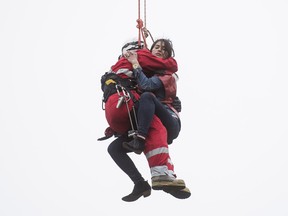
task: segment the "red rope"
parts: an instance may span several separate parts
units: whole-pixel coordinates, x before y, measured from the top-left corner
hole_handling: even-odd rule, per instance
[[[144,31],[143,22],[140,15],[140,0],[138,0],[138,19],[135,21],[137,21],[138,35],[138,44],[141,45],[141,38],[143,38],[144,45],[145,49],[146,47],[147,49],[146,38]],[[146,10],[145,12],[145,22],[146,20]],[[145,10],[146,8],[146,0],[145,1]]]

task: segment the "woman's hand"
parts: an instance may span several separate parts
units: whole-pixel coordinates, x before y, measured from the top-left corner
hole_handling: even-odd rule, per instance
[[[138,59],[137,52],[135,51],[127,51],[124,55],[124,56],[132,65],[135,64],[139,64]]]

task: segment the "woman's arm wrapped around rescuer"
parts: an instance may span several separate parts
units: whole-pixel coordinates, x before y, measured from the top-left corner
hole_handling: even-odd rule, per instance
[[[145,49],[140,49],[142,50],[137,50],[138,60],[144,72],[148,71],[167,70],[171,72],[177,72],[178,68],[177,61],[172,57],[165,59],[159,58],[153,55],[152,54],[149,50]],[[116,64],[111,67],[112,72],[116,72],[120,69],[124,69],[122,68],[128,69],[132,71],[133,69],[131,64],[125,57],[121,57]]]
[[[151,71],[160,70],[158,69],[164,70],[162,69],[172,72],[176,72],[178,71],[178,67],[177,62],[173,57],[170,57],[166,59],[160,58],[156,56],[153,55],[150,51],[146,49],[142,49],[137,51],[138,59],[139,63],[144,71],[149,70],[147,71]]]

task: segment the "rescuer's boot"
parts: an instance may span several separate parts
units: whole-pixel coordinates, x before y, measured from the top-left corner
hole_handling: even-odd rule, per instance
[[[168,188],[163,189],[164,192],[165,190],[165,192],[170,194],[176,198],[181,199],[185,199],[190,197],[191,196],[191,192],[190,192],[189,188],[185,187],[185,188],[180,190]]]
[[[181,190],[185,188],[186,187],[185,184],[184,180],[180,179],[176,179],[175,177],[172,177],[168,175],[162,175],[158,176],[153,176],[152,179],[152,188],[155,190],[162,190],[166,189],[171,190]]]

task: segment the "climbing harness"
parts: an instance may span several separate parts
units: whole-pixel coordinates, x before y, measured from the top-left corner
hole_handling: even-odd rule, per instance
[[[118,101],[116,107],[116,108],[120,108],[120,107],[123,103],[124,102],[126,106],[128,114],[131,127],[131,130],[127,132],[129,137],[132,136],[136,135],[136,131],[138,130],[134,129],[139,127],[138,126],[137,118],[136,114],[135,107],[133,104],[132,109],[135,123],[135,127],[134,126],[133,120],[129,109],[129,105],[128,102],[129,102],[131,98],[130,94],[123,86],[116,84],[115,86],[117,91],[118,97],[119,95]],[[121,96],[120,92],[121,90],[122,94]]]
[[[105,110],[104,104],[106,103],[109,97],[113,94],[117,93],[118,97],[118,101],[116,106],[117,110],[119,108],[125,103],[127,110],[131,127],[131,129],[128,133],[128,136],[134,136],[136,133],[136,129],[138,126],[137,118],[136,114],[135,105],[134,105],[137,101],[133,94],[132,94],[130,90],[135,90],[136,88],[136,82],[134,79],[128,78],[122,78],[116,74],[112,72],[107,72],[102,76],[101,81],[101,86],[103,93],[102,105],[102,109]],[[133,103],[132,110],[131,108],[132,114],[131,113],[130,114],[129,103],[130,100],[132,100],[134,104]],[[131,117],[133,113],[134,118]]]
[[[135,79],[129,78],[122,78],[116,74],[112,72],[106,72],[101,78],[101,88],[103,92],[102,105],[102,109],[105,110],[104,105],[104,103],[106,103],[109,97],[113,94],[117,92],[117,90],[115,87],[116,84],[120,85],[124,87],[129,90],[136,89],[136,83]]]

